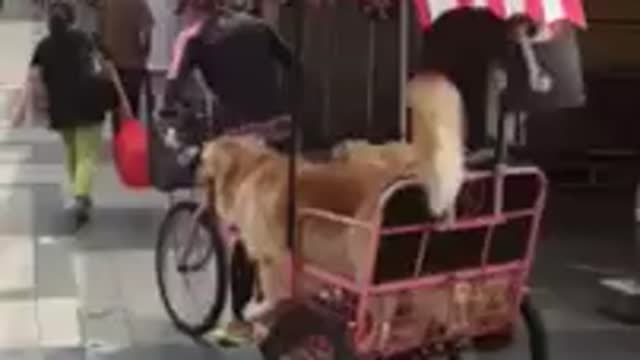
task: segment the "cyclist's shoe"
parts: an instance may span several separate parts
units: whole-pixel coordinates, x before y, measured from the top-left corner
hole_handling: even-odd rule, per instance
[[[79,196],[75,198],[75,203],[73,207],[73,214],[76,228],[79,228],[85,225],[90,219],[90,214],[92,206],[92,200],[87,196]]]
[[[219,328],[213,331],[212,336],[215,341],[221,346],[226,347],[235,347],[245,345],[253,342],[254,340],[253,325],[247,322],[233,321],[223,328]]]

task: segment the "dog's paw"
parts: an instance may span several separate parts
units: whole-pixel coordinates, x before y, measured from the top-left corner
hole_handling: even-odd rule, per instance
[[[277,306],[277,302],[265,300],[258,302],[252,301],[246,306],[243,312],[244,319],[249,322],[254,322],[259,321],[264,318],[276,310]]]

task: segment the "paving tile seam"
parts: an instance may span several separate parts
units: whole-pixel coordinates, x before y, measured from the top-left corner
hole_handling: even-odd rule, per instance
[[[32,286],[28,288],[20,289],[16,289],[6,290],[0,291],[0,303],[7,301],[11,302],[16,301],[30,301],[35,299],[35,290]]]
[[[129,342],[134,343],[134,328],[131,311],[127,308],[125,304],[121,304],[123,305],[122,311],[123,313],[124,323],[125,329],[127,333],[126,335],[129,340]],[[121,271],[117,267],[116,274],[117,279],[116,284],[116,290],[118,298],[123,302],[125,298],[124,283],[122,279],[123,275]]]
[[[47,269],[42,268],[44,258],[52,248],[62,251],[63,257],[57,260],[63,261],[67,259],[71,268],[72,249],[67,242],[58,240],[73,240],[73,236],[63,236],[65,237],[33,234],[32,239],[34,244],[32,252],[34,269],[33,273],[34,295],[35,299],[34,314],[36,321],[38,345],[42,347],[67,347],[80,346],[82,342],[81,325],[78,310],[80,303],[78,285],[72,271],[68,274],[71,285],[70,291],[62,296],[58,295],[51,297],[43,293],[48,284],[44,284],[48,279],[42,277]],[[36,189],[33,185],[29,187],[34,197],[35,205],[37,207]],[[56,192],[60,192],[59,182],[51,184],[56,186]],[[60,272],[55,276],[65,276],[65,272]],[[65,319],[59,319],[60,314]]]
[[[59,316],[61,313],[65,315],[72,315],[64,318],[64,320],[56,319],[53,323],[49,320],[44,320],[43,312],[43,308],[47,305],[53,305],[53,303],[47,304],[47,302],[52,302],[52,299],[38,299],[35,306],[37,319],[38,345],[42,348],[59,348],[78,347],[82,346],[82,335],[80,330],[81,324],[78,315],[78,300],[76,296],[75,298],[67,298],[53,299],[53,301],[65,301],[75,305],[73,310],[67,314],[58,306],[58,311],[52,314]],[[51,316],[51,312],[47,315]]]
[[[35,298],[36,306],[34,306],[34,314],[36,321],[36,326],[38,338],[38,345],[40,346],[44,337],[44,333],[43,324],[41,320],[43,317],[40,310],[39,302],[43,298],[41,292],[40,282],[38,276],[40,273],[40,268],[41,264],[36,260],[40,259],[39,253],[41,249],[40,248],[41,244],[36,239],[36,246],[34,246],[34,252],[33,256],[36,261],[34,261],[34,273],[35,294]],[[77,287],[73,298],[79,303]],[[77,315],[75,321],[79,321]],[[59,326],[59,324],[55,324],[55,326]],[[70,344],[64,344],[67,345],[72,345]],[[78,324],[79,327],[81,324]]]
[[[108,262],[112,267],[113,271],[108,272],[113,281],[103,285],[113,289],[114,292],[112,301],[103,304],[101,299],[97,304],[90,299],[82,298],[81,302],[80,311],[81,323],[83,327],[83,343],[85,347],[95,352],[106,353],[128,348],[134,346],[133,337],[133,331],[132,314],[125,301],[123,284],[121,271],[113,262],[113,256],[107,256]],[[80,264],[74,261],[74,272],[78,278],[80,269],[78,266]],[[114,324],[118,335],[114,337],[112,333]],[[84,284],[90,288],[84,290],[91,292],[90,285]],[[102,326],[106,326],[108,334],[103,333],[105,328]],[[80,255],[76,252],[76,259]],[[82,253],[87,252],[83,250]]]

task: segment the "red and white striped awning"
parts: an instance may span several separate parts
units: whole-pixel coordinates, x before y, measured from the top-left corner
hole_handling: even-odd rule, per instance
[[[483,8],[490,11],[500,18],[507,19],[517,15],[523,15],[528,17],[539,23],[546,24],[551,24],[561,20],[566,20],[580,27],[586,27],[586,21],[581,0],[413,0],[418,17],[419,23],[425,28],[430,26],[441,16],[450,11],[462,8]]]

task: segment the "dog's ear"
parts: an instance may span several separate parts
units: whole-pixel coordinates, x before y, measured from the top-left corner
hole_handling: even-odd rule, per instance
[[[215,173],[215,169],[212,163],[214,161],[213,156],[215,152],[215,145],[211,143],[206,143],[203,147],[200,157],[201,157],[199,165],[196,169],[195,176],[195,185],[200,186],[207,187],[213,179]]]
[[[263,137],[252,135],[252,141],[257,145],[261,147],[266,147],[267,145],[266,139]]]
[[[267,146],[266,140],[262,137],[252,134],[245,134],[247,135],[236,136],[229,139],[237,144],[247,148],[254,149],[259,149],[263,148]]]
[[[204,144],[201,154],[201,159],[200,164],[198,168],[197,174],[197,180],[202,183],[206,183],[207,179],[212,178],[215,174],[215,169],[214,158],[216,151],[216,141],[212,141]]]
[[[205,183],[216,178],[224,175],[232,163],[232,150],[229,148],[233,145],[227,140],[221,137],[221,139],[210,142],[204,145],[201,156],[201,163],[197,175],[199,178],[198,180]]]

